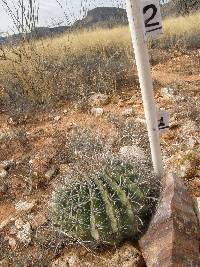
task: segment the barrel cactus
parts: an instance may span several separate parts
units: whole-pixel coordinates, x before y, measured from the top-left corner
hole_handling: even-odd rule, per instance
[[[154,186],[154,190],[152,191],[150,180],[138,173],[132,165],[118,161],[111,161],[103,164],[98,172],[91,174],[88,178],[81,181],[75,181],[66,185],[58,187],[53,196],[52,200],[50,213],[52,221],[56,225],[61,226],[62,230],[70,237],[76,240],[98,245],[99,244],[107,244],[116,245],[126,239],[131,238],[137,239],[139,234],[143,231],[146,224],[152,212],[152,208],[155,207],[155,203],[158,192],[158,188]]]

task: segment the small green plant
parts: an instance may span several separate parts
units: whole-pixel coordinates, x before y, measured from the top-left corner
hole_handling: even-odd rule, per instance
[[[50,214],[52,220],[55,225],[61,226],[62,230],[70,237],[76,240],[89,243],[96,245],[105,244],[115,245],[126,239],[137,239],[138,235],[143,231],[153,210],[152,208],[155,204],[159,191],[158,187],[153,193],[149,180],[137,173],[132,165],[118,161],[109,161],[102,165],[100,169],[97,173],[90,176],[82,181],[76,181],[58,188],[53,197]]]

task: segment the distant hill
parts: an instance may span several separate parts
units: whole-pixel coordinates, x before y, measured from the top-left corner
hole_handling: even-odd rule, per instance
[[[117,25],[123,25],[128,23],[127,15],[125,10],[121,8],[111,7],[98,7],[94,9],[89,11],[88,12],[86,16],[86,17],[81,20],[77,20],[72,26],[60,26],[51,28],[49,27],[37,27],[33,33],[27,34],[26,38],[43,38],[51,36],[62,34],[67,31],[71,31],[76,30],[82,28],[87,28],[102,27],[111,28]],[[9,42],[13,42],[15,43],[20,40],[22,36],[19,34],[15,34],[9,37],[1,37],[0,35],[0,44],[2,43]]]
[[[26,38],[43,38],[57,35],[62,34],[67,31],[72,31],[84,28],[88,29],[97,27],[110,28],[114,27],[118,25],[124,25],[128,24],[127,14],[125,9],[113,7],[98,7],[89,11],[88,11],[86,16],[82,20],[78,20],[71,26],[60,26],[51,28],[49,27],[37,27],[31,34],[27,34]],[[163,17],[176,14],[169,1],[168,3],[164,4],[161,9]],[[15,43],[21,39],[21,35],[17,34],[9,37],[0,37],[0,43],[11,42]]]
[[[81,20],[76,21],[74,25],[72,26],[75,28],[88,28],[101,26],[104,27],[113,27],[117,25],[123,25],[128,23],[127,15],[125,9],[113,7],[98,7],[94,9],[89,11],[88,10],[87,16]]]

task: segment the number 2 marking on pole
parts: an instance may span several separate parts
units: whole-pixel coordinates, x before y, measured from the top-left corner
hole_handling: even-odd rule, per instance
[[[146,6],[143,8],[143,14],[147,14],[145,13],[150,9],[154,10],[153,11],[153,12],[150,18],[147,18],[145,21],[145,27],[147,27],[158,26],[159,24],[159,22],[157,22],[149,24],[150,21],[153,20],[157,13],[157,7],[155,5],[151,4]]]
[[[146,37],[151,36],[157,36],[162,30],[161,20],[162,20],[161,16],[159,0],[146,0],[144,1],[143,2],[143,13],[144,19],[145,33]]]

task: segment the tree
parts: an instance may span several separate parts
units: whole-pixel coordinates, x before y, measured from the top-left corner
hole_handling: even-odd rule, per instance
[[[11,18],[15,28],[19,34],[26,34],[26,33],[34,31],[38,23],[39,3],[38,5],[37,0],[21,0],[13,1],[1,0],[3,7],[5,8],[7,13],[10,17]]]
[[[177,14],[186,15],[193,11],[194,11],[200,8],[200,0],[171,0],[171,1],[173,4],[176,10],[176,12]]]

